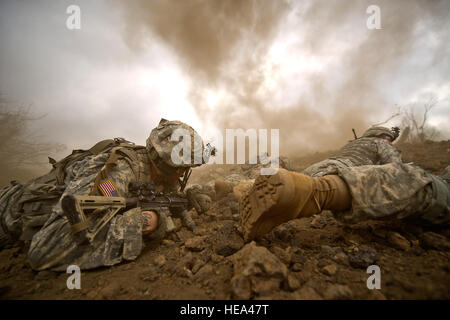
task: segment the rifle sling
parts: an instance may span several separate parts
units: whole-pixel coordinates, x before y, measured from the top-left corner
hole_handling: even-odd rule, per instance
[[[78,223],[71,226],[72,235],[73,234],[75,234],[84,230],[88,228],[89,226],[88,220],[84,220],[84,221]]]

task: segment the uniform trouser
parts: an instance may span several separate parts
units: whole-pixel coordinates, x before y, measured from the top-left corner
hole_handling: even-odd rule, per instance
[[[441,178],[433,175],[416,166],[400,163],[392,163],[384,165],[372,165],[356,167],[337,168],[338,174],[348,185],[352,198],[352,209],[348,212],[335,214],[344,221],[355,222],[370,219],[392,218],[397,219],[409,219],[432,225],[448,225],[450,221],[450,194],[449,185]]]
[[[31,267],[36,270],[51,269],[55,271],[65,271],[68,265],[76,265],[83,270],[90,269],[102,266],[110,266],[119,263],[124,260],[135,260],[140,253],[142,246],[142,240],[141,231],[142,225],[140,208],[135,208],[115,216],[108,225],[103,228],[94,239],[92,243],[77,244],[71,232],[71,228],[68,220],[55,210],[50,218],[38,233],[33,237],[28,254],[28,257]]]

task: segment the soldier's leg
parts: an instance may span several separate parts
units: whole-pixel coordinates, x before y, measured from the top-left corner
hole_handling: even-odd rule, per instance
[[[354,222],[368,219],[381,218],[391,218],[395,219],[414,218],[430,224],[448,224],[450,217],[449,211],[450,195],[448,184],[442,179],[428,173],[419,167],[401,163],[393,163],[379,166],[365,166],[339,169],[339,174],[349,187],[352,197],[352,209],[347,212],[335,216],[345,221]]]
[[[315,178],[302,174],[288,171],[280,168],[276,174],[268,176],[259,176],[250,190],[240,201],[239,207],[240,215],[240,225],[245,241],[249,241],[265,234],[271,230],[276,226],[295,218],[311,216],[325,210],[330,210],[343,211],[349,208],[351,204],[351,200],[349,191],[346,185],[338,176],[332,175]]]
[[[20,183],[16,183],[11,186],[6,187],[0,190],[0,250],[6,245],[13,242],[19,238],[21,234],[22,229],[22,225],[21,214],[18,209],[17,205],[19,200],[23,193],[23,187]]]

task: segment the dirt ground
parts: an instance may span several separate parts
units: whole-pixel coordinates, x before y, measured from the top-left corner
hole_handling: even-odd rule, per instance
[[[81,272],[81,290],[69,290],[65,284],[70,274],[48,271],[34,272],[26,261],[27,244],[19,243],[14,247],[0,251],[0,299],[7,299],[250,299],[450,299],[450,233],[448,229],[426,229],[412,224],[370,221],[354,225],[342,225],[328,212],[309,218],[294,220],[278,227],[257,243],[244,244],[236,230],[238,218],[235,198],[228,196],[214,203],[208,212],[201,216],[193,214],[198,227],[194,232],[187,231],[176,218],[177,230],[160,243],[147,243],[141,255],[135,261],[111,267]],[[444,168],[450,164],[450,140],[416,145],[406,144],[400,147],[405,162],[412,162],[435,174],[441,174]],[[231,174],[240,174],[249,168],[229,165],[211,167],[194,172],[192,182],[203,182]],[[308,165],[327,157],[330,153],[326,152],[301,158],[286,160],[286,166],[299,171]],[[369,276],[366,267],[376,264],[381,268],[381,289],[369,290],[366,283]]]

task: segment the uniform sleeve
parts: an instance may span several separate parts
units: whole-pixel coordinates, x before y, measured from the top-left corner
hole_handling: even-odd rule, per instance
[[[390,144],[385,140],[381,139],[377,139],[376,143],[377,143],[378,152],[379,158],[379,164],[381,165],[385,164],[398,162],[402,162],[401,152],[395,147]]]
[[[88,158],[78,163],[75,167],[71,168],[67,176],[71,178],[67,183],[67,187],[63,195],[73,194],[88,195],[92,187],[97,188],[94,184],[95,179],[97,175],[102,168],[108,157],[108,154],[100,154],[100,155]],[[118,189],[121,196],[126,196],[128,192],[128,184],[136,179],[134,174],[129,164],[124,160],[120,159],[116,161],[116,165],[108,174],[105,180],[112,180]]]
[[[113,170],[110,171],[108,175],[107,180],[112,180],[119,191],[121,197],[126,197],[128,194],[128,186],[130,182],[135,182],[136,180],[135,174],[134,174],[132,169],[126,160],[118,159],[116,165]]]
[[[142,247],[142,236],[141,232],[142,224],[141,212],[138,208],[134,208],[113,217],[110,222],[94,239],[89,246],[78,246],[74,240],[68,220],[63,215],[60,203],[58,203],[49,219],[41,230],[35,234],[30,245],[28,256],[31,267],[36,270],[51,269],[57,271],[64,271],[68,265],[73,264],[77,265],[83,270],[95,268],[101,266],[109,266],[119,263],[123,260],[133,260],[140,254]],[[73,180],[69,180],[64,195],[70,194],[87,195],[91,189],[98,174],[109,155],[105,154],[91,157],[80,162],[71,168],[71,176]],[[135,180],[133,172],[127,161],[120,159],[116,161],[116,166],[108,173],[107,180],[112,180],[118,189],[121,196],[126,196],[128,191],[128,183]]]

